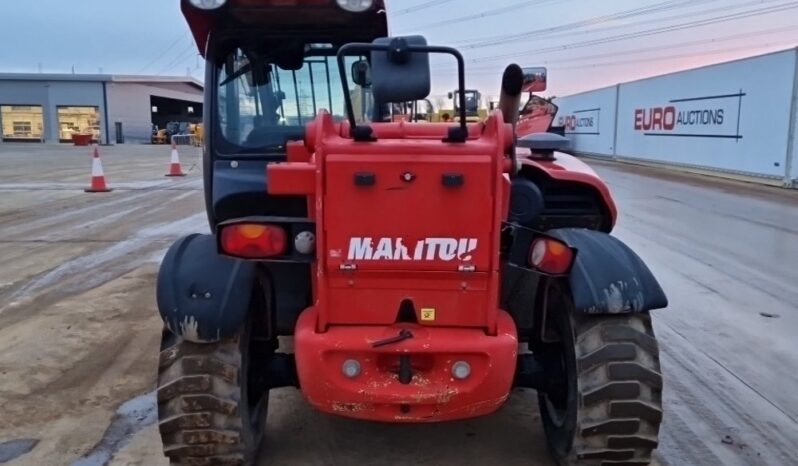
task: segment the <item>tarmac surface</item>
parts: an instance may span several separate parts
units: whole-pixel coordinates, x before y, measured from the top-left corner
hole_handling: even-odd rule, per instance
[[[166,465],[155,424],[154,389],[160,322],[155,309],[154,282],[160,257],[171,242],[182,234],[207,231],[196,148],[180,148],[186,178],[165,179],[170,149],[164,146],[118,146],[101,149],[111,194],[86,194],[92,160],[86,147],[0,144],[0,453],[0,463],[14,465]],[[621,214],[615,233],[643,257],[669,295],[670,308],[653,313],[665,377],[665,417],[655,461],[662,465],[798,465],[798,192],[648,168],[590,160],[612,189]],[[496,415],[464,422],[433,425],[386,425],[340,419],[313,411],[294,389],[281,389],[272,394],[266,444],[259,458],[259,465],[549,465],[533,391],[517,391]]]

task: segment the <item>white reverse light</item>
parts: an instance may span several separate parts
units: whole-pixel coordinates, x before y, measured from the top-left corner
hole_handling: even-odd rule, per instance
[[[337,0],[337,4],[343,9],[347,11],[356,13],[363,12],[369,9],[373,6],[374,2],[373,0]]]
[[[354,378],[361,374],[361,366],[358,360],[350,359],[343,362],[342,371],[344,375],[348,378]]]
[[[452,366],[451,372],[453,377],[459,380],[463,380],[469,377],[471,373],[471,367],[469,363],[465,361],[456,361]]]
[[[546,241],[537,241],[534,242],[530,256],[530,263],[536,267],[540,265],[545,257],[546,253]]]
[[[205,10],[209,10],[216,9],[221,7],[225,4],[227,0],[190,0],[191,5],[197,8]]]

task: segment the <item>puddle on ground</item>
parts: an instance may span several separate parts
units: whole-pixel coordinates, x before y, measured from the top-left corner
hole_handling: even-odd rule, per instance
[[[105,432],[102,439],[86,454],[71,465],[73,466],[105,466],[114,455],[125,446],[136,433],[157,421],[156,396],[154,391],[131,399],[121,405],[117,410],[112,422]]]
[[[1,443],[0,444],[0,463],[5,463],[31,451],[38,443],[39,439],[17,439]]]

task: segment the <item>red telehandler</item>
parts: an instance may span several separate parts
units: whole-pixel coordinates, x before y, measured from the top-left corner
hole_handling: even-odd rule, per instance
[[[192,234],[175,242],[162,260],[157,286],[158,309],[164,322],[158,377],[159,426],[165,453],[175,465],[252,464],[263,441],[270,389],[296,386],[313,406],[324,412],[365,420],[410,423],[447,421],[491,414],[503,405],[514,387],[535,388],[550,450],[559,463],[571,465],[647,465],[656,446],[662,413],[662,378],[649,310],[666,307],[666,297],[650,271],[635,253],[611,235],[617,211],[606,185],[584,163],[556,151],[561,141],[544,137],[518,138],[514,134],[525,73],[513,64],[504,71],[500,108],[484,122],[467,124],[464,97],[464,60],[456,49],[428,45],[422,36],[389,38],[382,0],[183,0],[182,7],[206,63],[204,192],[211,234]],[[458,62],[458,123],[390,122],[391,104],[425,99],[430,94],[430,54],[447,54]]]

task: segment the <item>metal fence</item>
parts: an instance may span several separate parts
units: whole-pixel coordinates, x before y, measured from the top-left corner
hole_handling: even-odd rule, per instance
[[[558,124],[564,126],[576,152],[610,157],[615,159],[642,161],[750,177],[791,187],[798,187],[798,145],[795,140],[798,122],[798,48],[636,81],[556,99],[559,109]]]
[[[192,134],[181,134],[177,135],[171,135],[171,144],[176,145],[188,145],[198,147],[202,146],[202,139],[198,135]]]

